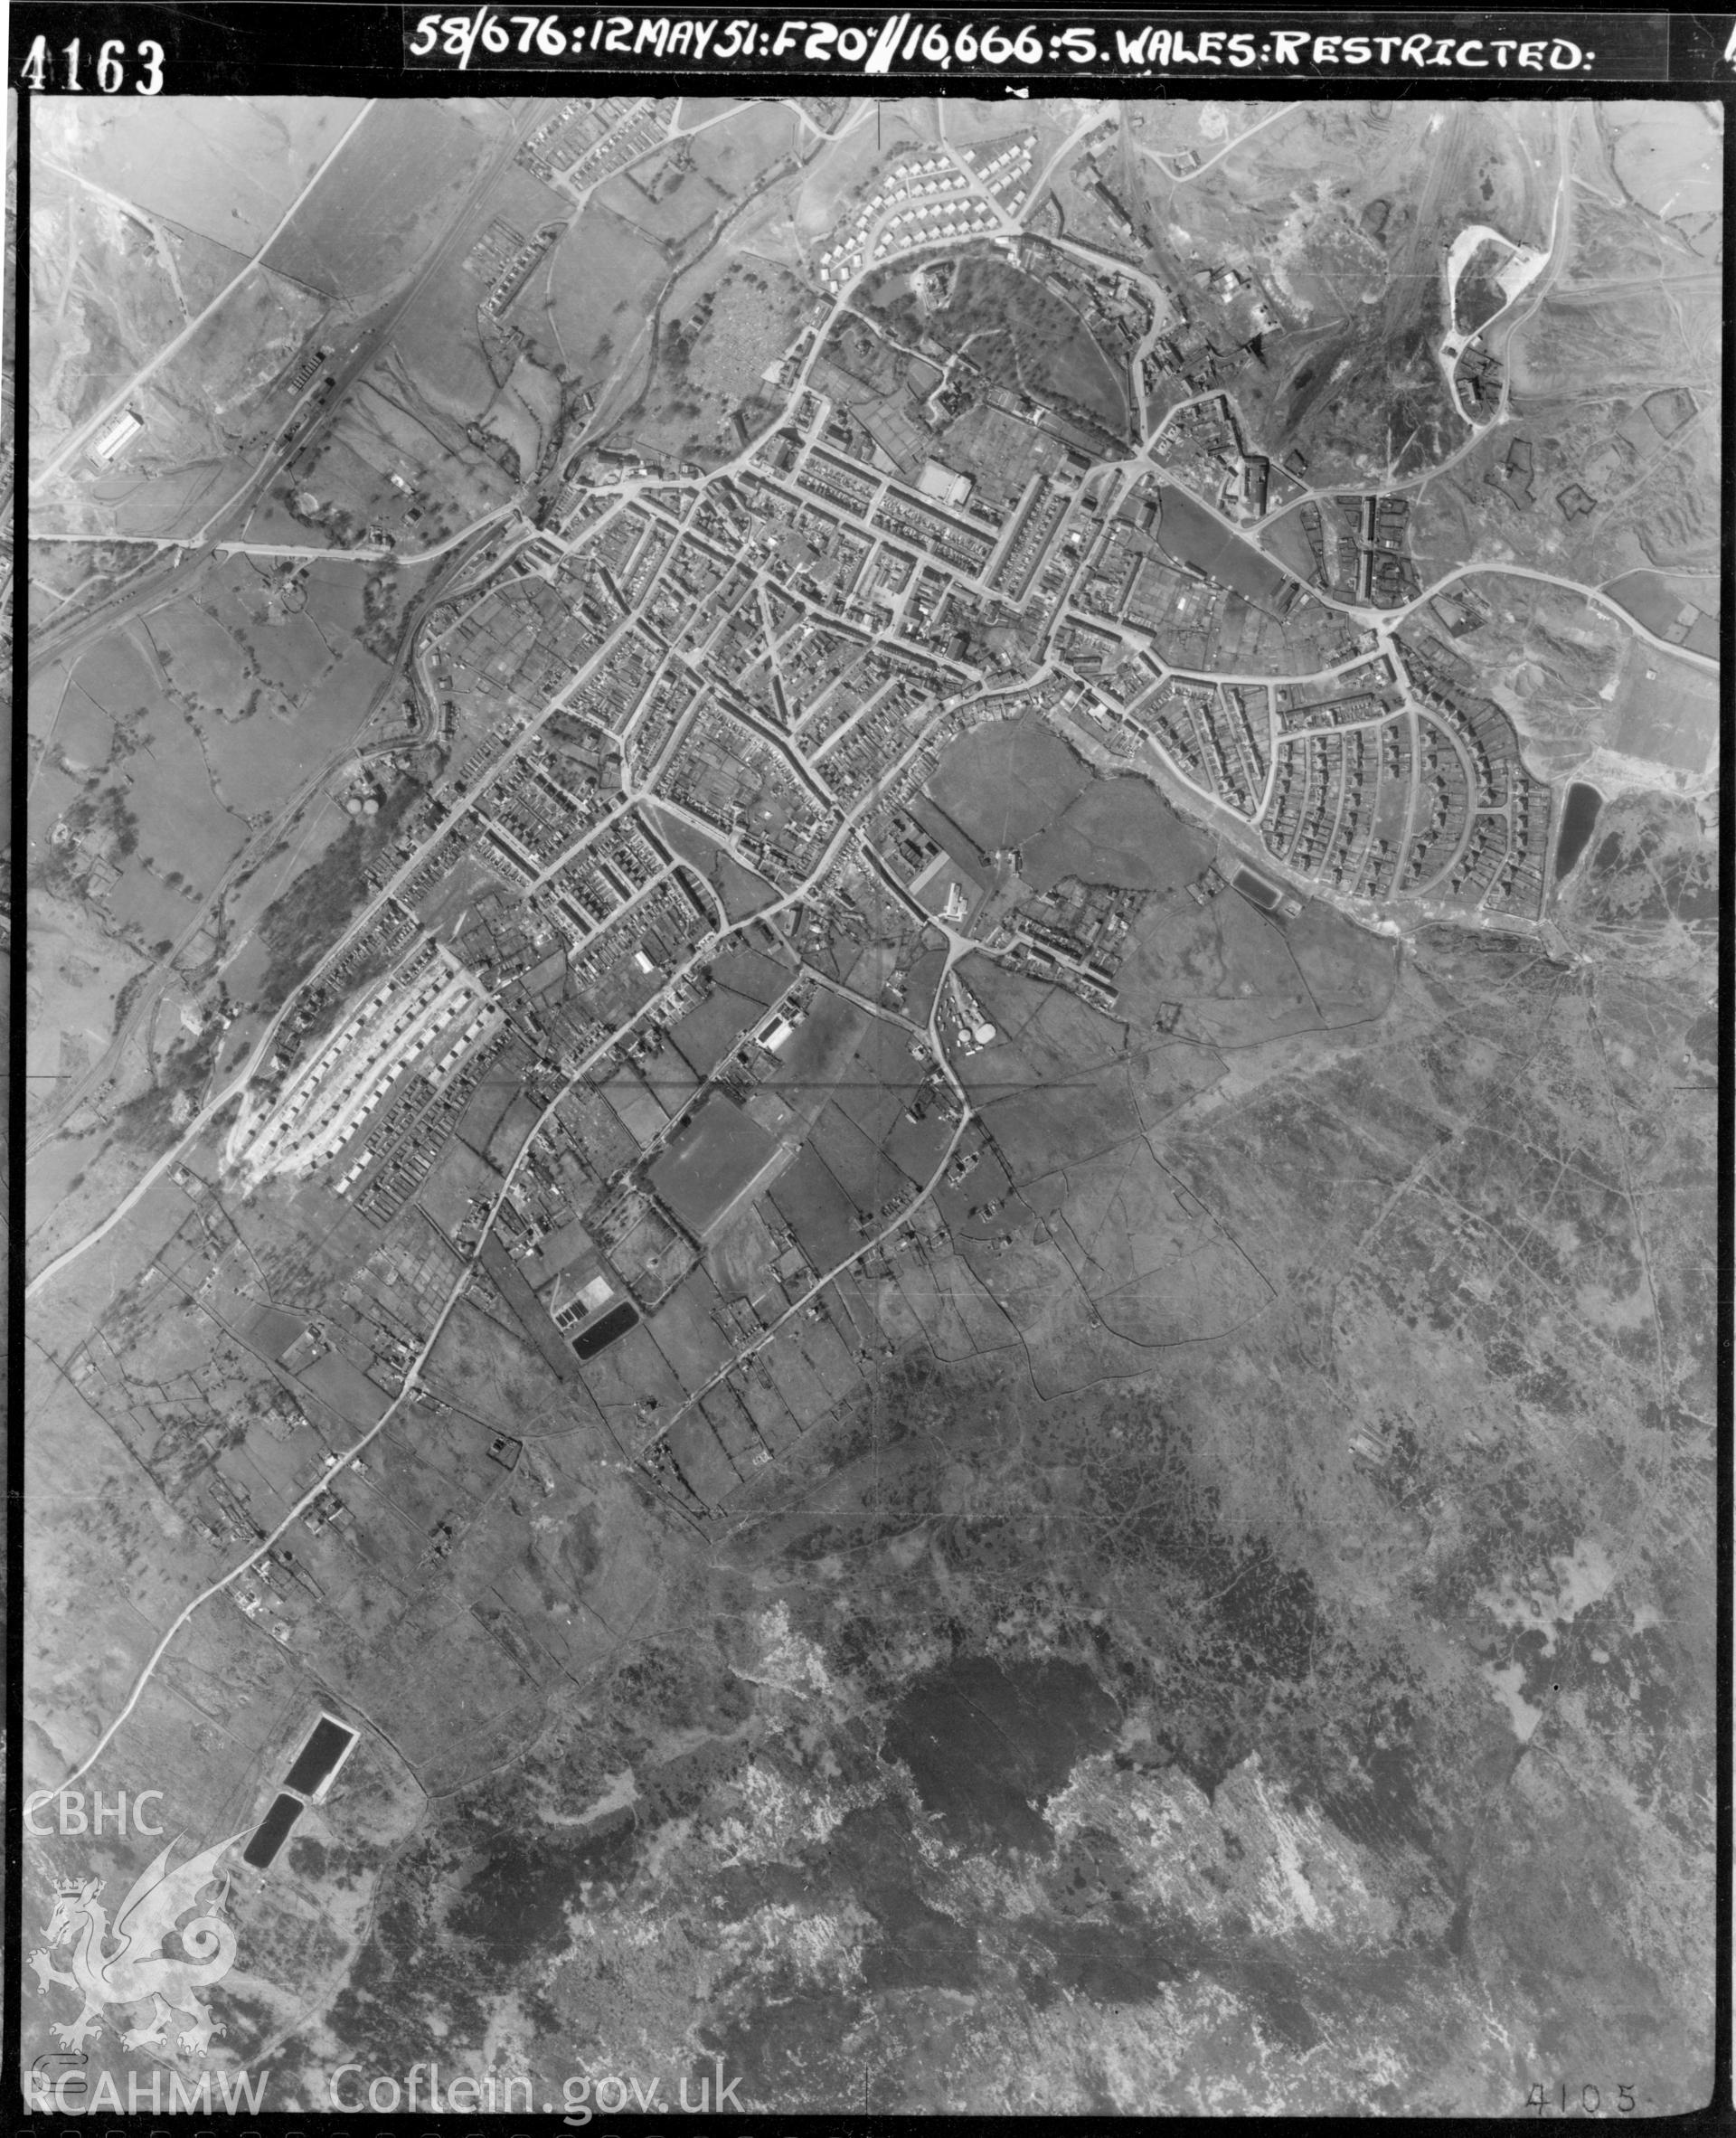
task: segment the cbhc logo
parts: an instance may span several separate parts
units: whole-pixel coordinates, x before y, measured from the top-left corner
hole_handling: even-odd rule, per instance
[[[127,1793],[122,1789],[112,1802],[107,1802],[100,1792],[92,1792],[88,1804],[84,1791],[63,1789],[60,1791],[36,1791],[26,1797],[23,1810],[27,1831],[39,1835],[102,1834],[112,1821],[112,1831],[123,1838],[129,1831],[140,1835],[159,1836],[165,1828],[145,1817],[145,1806],[154,1802],[159,1804],[165,1793],[157,1789],[138,1792],[128,1803]],[[57,1807],[54,1823],[38,1823],[37,1813],[52,1804]]]

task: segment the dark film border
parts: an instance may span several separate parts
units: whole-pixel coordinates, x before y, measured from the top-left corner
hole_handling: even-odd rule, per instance
[[[851,81],[929,89],[982,82],[1048,93],[1077,84],[1212,90],[1278,85],[1352,94],[1362,85],[1401,83],[1460,96],[1642,82],[1712,83],[1736,80],[1736,17],[1646,13],[1195,10],[1183,16],[1108,8],[937,5],[898,10],[856,6],[804,17],[792,7],[610,7],[497,0],[428,6],[416,0],[255,0],[249,5],[77,5],[71,0],[15,0],[11,11],[9,80],[44,93],[71,93],[65,52],[79,39],[81,94],[104,94],[91,77],[101,48],[118,45],[122,94],[138,90],[143,42],[161,47],[163,93],[410,93],[442,76],[463,72],[487,89],[547,93],[551,77],[653,71],[682,80],[718,74],[736,86]],[[41,39],[40,80],[25,71]]]

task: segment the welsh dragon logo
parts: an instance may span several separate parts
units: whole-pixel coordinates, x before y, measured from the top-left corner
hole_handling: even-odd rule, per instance
[[[71,2022],[52,2022],[52,2031],[65,2049],[76,2049],[102,2031],[99,2022],[107,2006],[132,2007],[149,2000],[153,2011],[145,2022],[121,2033],[122,2048],[136,2048],[167,2043],[171,2017],[191,2014],[190,2022],[175,2029],[179,2048],[193,2056],[203,2057],[213,2035],[224,2030],[198,1993],[227,1974],[238,1949],[234,1927],[221,1915],[229,1885],[226,1878],[207,1910],[181,1924],[205,1887],[218,1884],[215,1863],[239,1833],[170,1869],[167,1861],[176,1843],[172,1840],[134,1883],[110,1923],[98,1898],[103,1886],[99,1878],[59,1883],[43,1946],[28,1956],[43,1994],[52,1982],[77,1990],[83,2007]],[[52,1952],[71,1940],[71,1972],[54,1965]],[[175,1954],[162,1950],[173,1932],[182,1950]]]

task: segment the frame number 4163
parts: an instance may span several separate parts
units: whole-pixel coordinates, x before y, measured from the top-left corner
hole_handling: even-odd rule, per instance
[[[164,89],[164,46],[151,39],[139,42],[130,60],[125,43],[117,38],[103,42],[92,60],[76,37],[62,48],[51,48],[44,35],[35,36],[18,69],[18,82],[36,92],[81,93],[93,85],[103,95],[114,95],[128,89],[140,95],[157,95]]]

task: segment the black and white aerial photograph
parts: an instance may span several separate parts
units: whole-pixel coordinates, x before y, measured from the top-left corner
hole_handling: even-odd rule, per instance
[[[147,7],[98,9],[77,60],[14,7],[19,645],[14,1439],[22,2106],[38,2116],[512,2116],[521,2130],[656,2114],[1656,2117],[1706,2107],[1717,2080],[1721,1353],[1719,847],[1724,88],[1563,74],[1188,72],[1069,65],[1068,26],[944,17],[948,61],[845,25],[828,50],[679,12],[605,71],[587,9],[324,9],[335,59],[301,89],[208,90]],[[344,72],[348,14],[385,23],[392,73]]]

